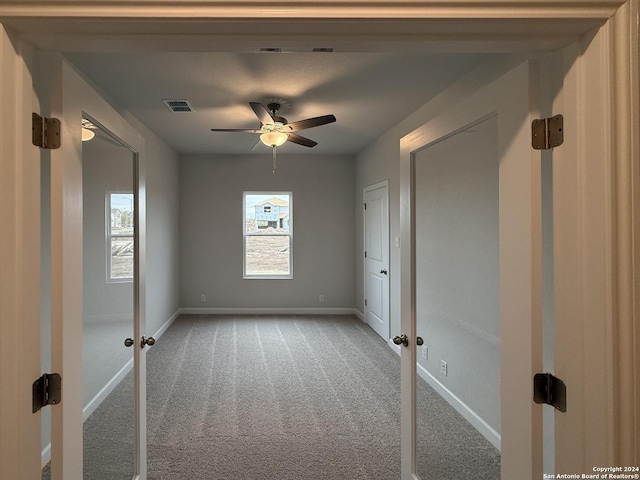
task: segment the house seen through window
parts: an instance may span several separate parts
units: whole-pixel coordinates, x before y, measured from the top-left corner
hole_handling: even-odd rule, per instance
[[[132,281],[134,273],[134,193],[122,192],[108,192],[106,198],[108,219],[107,220],[107,280],[113,282]]]
[[[245,192],[243,201],[244,221],[243,231],[244,251],[244,278],[293,278],[292,259],[293,229],[292,211],[292,192]]]

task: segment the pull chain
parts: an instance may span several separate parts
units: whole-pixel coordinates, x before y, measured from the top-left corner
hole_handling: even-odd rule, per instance
[[[276,172],[277,167],[276,154],[276,146],[273,146],[272,149],[272,174],[275,174]]]

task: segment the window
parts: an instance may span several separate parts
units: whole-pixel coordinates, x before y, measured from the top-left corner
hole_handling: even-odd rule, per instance
[[[292,261],[293,227],[292,216],[292,192],[245,192],[243,196],[243,204],[244,278],[293,278]]]
[[[111,282],[117,282],[132,281],[134,276],[134,194],[127,192],[110,192],[106,194],[107,228],[106,248],[107,260],[107,279]]]

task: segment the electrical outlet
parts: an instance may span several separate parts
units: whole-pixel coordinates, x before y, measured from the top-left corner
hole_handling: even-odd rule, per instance
[[[319,303],[324,303],[325,299],[324,295],[322,294],[320,294],[318,298]]]
[[[441,374],[445,376],[445,377],[448,376],[448,366],[446,361],[442,360],[441,361],[441,369],[440,367]]]
[[[422,350],[422,357],[424,360],[428,360],[428,347],[425,345],[423,345]]]
[[[206,296],[205,294],[201,294],[200,298],[200,302],[206,302]]]

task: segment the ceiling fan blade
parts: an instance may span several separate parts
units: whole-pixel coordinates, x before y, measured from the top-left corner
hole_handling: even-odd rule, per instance
[[[299,130],[306,129],[331,123],[336,121],[335,115],[325,115],[323,116],[315,117],[286,124],[285,127],[290,131],[295,131]]]
[[[264,145],[258,136],[258,139],[251,148],[250,150],[253,151],[257,149],[260,145]]]
[[[265,106],[260,103],[256,102],[249,102],[251,107],[258,118],[262,124],[273,124],[274,120]]]
[[[252,133],[261,133],[263,132],[259,129],[220,129],[212,128],[211,131],[218,132],[233,132]]]
[[[308,147],[313,147],[317,145],[317,142],[293,133],[288,133],[288,141],[301,145]]]

